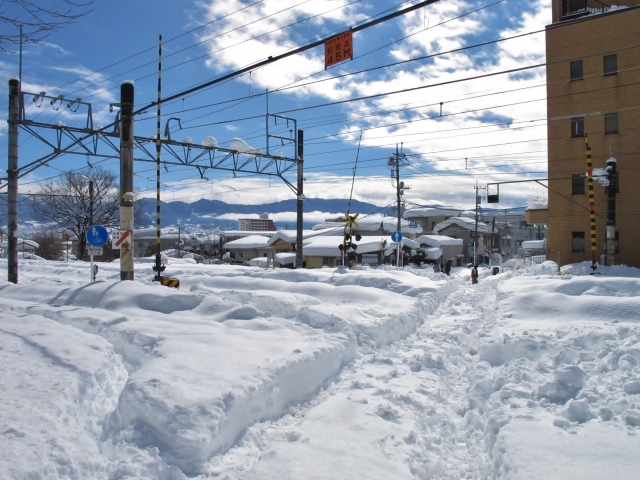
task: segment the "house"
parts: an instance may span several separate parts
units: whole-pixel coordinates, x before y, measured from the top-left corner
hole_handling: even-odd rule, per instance
[[[295,266],[296,258],[297,230],[279,230],[271,237],[267,244],[271,249],[272,253],[275,258],[275,266]],[[320,236],[335,235],[335,229],[330,228],[319,230],[302,230],[303,246],[303,259],[305,255],[304,247],[305,242],[312,238]],[[342,225],[339,230],[341,232],[344,230]]]
[[[225,243],[224,248],[230,253],[231,263],[242,264],[246,262],[248,264],[249,260],[259,257],[269,257],[272,251],[271,247],[268,244],[270,237],[258,235],[251,235],[246,237],[245,237]]]
[[[23,254],[34,254],[35,250],[39,248],[39,244],[37,242],[30,240],[26,240],[21,238],[17,238],[17,252],[23,252]],[[8,240],[3,240],[5,241],[0,242],[0,249],[2,252],[3,256],[6,256],[8,251]]]
[[[335,267],[342,264],[342,253],[338,247],[343,241],[343,236],[323,236],[312,237],[304,243],[303,248],[307,268]],[[388,263],[395,263],[396,249],[390,236],[377,237],[367,236],[357,242],[357,248],[352,254],[351,260],[357,264],[367,263],[372,266]],[[411,249],[418,250],[420,246],[415,240],[403,239],[403,252],[409,253]]]
[[[415,207],[405,210],[402,216],[409,222],[413,221],[419,226],[421,231],[415,233],[419,234],[424,232],[428,234],[433,232],[436,225],[450,218],[460,216],[464,210],[455,207],[427,206]]]
[[[156,228],[145,228],[143,229],[134,230],[133,235],[134,258],[141,258],[149,255],[149,251],[153,250],[155,256],[155,249],[157,249],[157,232]],[[183,245],[186,238],[185,234],[174,228],[170,228],[161,230],[160,251],[163,251],[178,248],[178,244]]]
[[[421,249],[427,253],[426,260],[432,260],[443,264],[450,260],[452,265],[460,266],[464,258],[464,241],[460,238],[454,238],[442,235],[423,235],[415,239]],[[439,255],[435,256],[428,254],[428,250],[434,251],[434,249],[439,251]]]
[[[386,216],[378,214],[371,214],[373,215],[359,216],[356,219],[357,225],[354,225],[352,231],[353,235],[368,236],[386,236],[398,230],[398,219],[395,217]],[[328,219],[322,224],[315,225],[312,229],[317,230],[333,229],[334,234],[343,234],[345,223],[345,217],[339,217],[332,219]],[[423,228],[416,224],[412,225],[409,220],[400,219],[402,236],[411,237],[423,232]]]
[[[526,213],[529,224],[548,225],[548,248],[554,259],[557,253],[562,264],[597,260],[640,268],[640,231],[637,214],[640,203],[640,171],[637,167],[640,149],[640,83],[638,79],[638,40],[640,36],[640,0],[588,1],[552,0],[552,23],[546,27],[548,164],[548,205],[544,208],[529,208]],[[616,180],[609,186],[604,186],[589,175],[591,168],[604,170],[603,184]]]
[[[482,222],[488,225],[493,225],[497,231],[495,236],[492,240],[491,247],[492,252],[499,253],[507,258],[511,258],[517,255],[522,246],[523,242],[527,241],[544,239],[547,235],[547,230],[545,225],[532,225],[528,223],[526,213],[523,209],[506,209],[501,211],[490,209],[483,209],[478,218]]]
[[[435,234],[463,240],[463,252],[464,257],[458,257],[455,265],[460,266],[464,263],[474,263],[474,255],[477,262],[485,256],[485,251],[490,243],[494,235],[492,227],[482,222],[476,222],[475,219],[467,217],[453,217],[436,225],[434,229]],[[476,236],[477,231],[477,243],[475,242]]]

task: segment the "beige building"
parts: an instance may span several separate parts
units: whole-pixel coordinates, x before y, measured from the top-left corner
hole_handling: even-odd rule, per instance
[[[276,227],[272,219],[269,219],[268,214],[260,213],[258,218],[246,218],[238,220],[238,230],[243,231],[276,231]]]
[[[559,253],[561,264],[595,260],[601,262],[605,249],[608,198],[604,186],[595,180],[591,196],[587,172],[586,139],[591,150],[593,168],[605,169],[608,159],[615,159],[618,186],[614,206],[608,212],[615,211],[615,249],[614,264],[622,264],[640,268],[640,214],[640,14],[640,0],[615,0],[615,8],[595,0],[552,0],[552,24],[546,27],[549,197],[547,210],[527,210],[527,219],[530,224],[547,224],[549,253],[553,259]],[[595,209],[595,239],[591,233],[590,202],[592,197]],[[592,242],[596,247],[592,254]]]

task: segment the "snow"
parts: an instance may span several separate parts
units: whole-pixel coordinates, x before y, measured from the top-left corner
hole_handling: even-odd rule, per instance
[[[482,232],[484,233],[491,232],[492,227],[482,222],[478,222],[476,223],[475,219],[470,217],[461,216],[459,217],[453,217],[443,221],[435,226],[433,230],[434,234],[439,235],[441,231],[448,227],[452,225],[456,225],[465,229],[469,230],[473,230],[477,228],[478,232]]]
[[[416,242],[420,244],[425,244],[432,247],[451,246],[459,246],[463,245],[463,239],[459,239],[441,235],[423,235],[415,239]]]
[[[151,262],[136,262],[135,281],[120,281],[119,263],[101,264],[97,282],[87,283],[88,263],[54,262],[19,258],[19,284],[0,283],[0,478],[146,479],[430,479],[636,478],[640,442],[640,269],[600,266],[594,276],[588,262],[558,268],[552,261],[491,276],[490,268],[480,266],[480,282],[472,286],[467,268],[454,267],[450,276],[424,268],[375,268],[269,269],[224,265],[205,265],[168,257],[166,275],[180,279],[180,290],[154,284]]]
[[[226,243],[226,248],[262,248],[266,247],[269,241],[270,241],[270,237],[262,235],[249,235]]]
[[[526,249],[541,249],[545,248],[546,244],[546,239],[541,239],[543,240],[533,240],[523,241],[521,247],[521,248]]]

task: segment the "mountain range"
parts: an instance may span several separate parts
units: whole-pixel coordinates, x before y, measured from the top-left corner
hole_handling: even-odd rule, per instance
[[[233,230],[238,228],[238,219],[245,216],[263,213],[273,216],[277,214],[297,211],[297,200],[294,199],[259,205],[231,204],[216,200],[203,199],[190,203],[177,201],[169,202],[161,202],[161,223],[163,227],[175,225],[208,227],[224,230]],[[328,217],[345,214],[348,208],[350,212],[365,215],[376,213],[390,215],[391,211],[388,207],[382,208],[369,203],[346,199],[330,199],[309,198],[304,200],[303,208],[305,213],[314,212],[326,212]],[[35,214],[32,205],[32,197],[19,196],[18,215],[19,231],[22,236],[39,225],[48,223],[47,219],[42,218]],[[137,228],[150,227],[156,225],[156,201],[152,198],[145,198],[135,202],[137,214]],[[0,220],[6,224],[7,206],[7,195],[0,195]],[[278,229],[295,228],[295,217],[289,222],[273,220]],[[317,218],[312,221],[304,221],[303,227],[307,229],[318,223]],[[234,215],[229,219],[218,218],[224,215]]]

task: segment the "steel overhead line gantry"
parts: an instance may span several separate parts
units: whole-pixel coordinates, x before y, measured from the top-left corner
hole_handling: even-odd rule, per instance
[[[37,94],[22,91],[20,104],[24,105],[26,100],[37,102],[47,100],[54,102],[68,102],[73,105],[85,105],[87,109],[84,128],[55,124],[44,123],[26,118],[25,109],[21,108],[18,124],[24,129],[51,149],[49,153],[19,168],[18,178],[22,177],[62,155],[76,155],[107,158],[119,158],[120,148],[118,144],[119,136],[119,121],[113,122],[111,130],[93,125],[91,114],[91,104],[79,101],[69,101],[61,97],[52,97],[42,93]],[[197,168],[202,179],[209,168],[251,174],[262,174],[280,177],[293,192],[297,193],[296,187],[283,176],[296,166],[298,159],[252,151],[245,152],[213,146],[200,145],[172,140],[166,129],[165,138],[161,139],[162,147],[172,160],[162,162],[168,166],[184,166]],[[157,139],[153,137],[134,136],[134,144],[138,152],[142,152],[143,156],[134,157],[135,161],[156,162],[155,154],[152,150]],[[5,188],[7,178],[0,178],[0,189]],[[53,131],[55,136],[45,135],[44,131]]]

